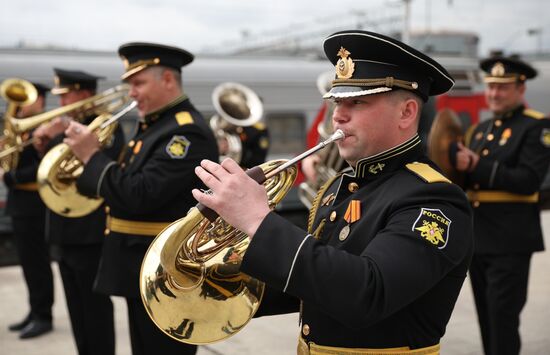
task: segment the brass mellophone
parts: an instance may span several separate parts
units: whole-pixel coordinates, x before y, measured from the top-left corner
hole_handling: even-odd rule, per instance
[[[170,224],[155,239],[150,246],[143,260],[140,277],[140,290],[142,299],[147,312],[155,324],[166,334],[176,340],[192,344],[205,344],[222,340],[235,334],[247,324],[259,307],[264,290],[264,283],[240,272],[240,265],[249,244],[249,239],[247,235],[228,224],[213,211],[199,204],[188,212],[187,216]],[[270,208],[274,208],[277,203],[281,201],[293,185],[297,174],[296,163],[311,154],[331,143],[344,138],[343,132],[339,130],[325,141],[289,161],[281,160],[268,162],[248,170],[247,174],[259,183],[263,183],[266,189]]]

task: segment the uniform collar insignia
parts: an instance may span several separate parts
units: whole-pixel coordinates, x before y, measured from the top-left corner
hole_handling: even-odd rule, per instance
[[[370,165],[368,169],[369,173],[374,174],[378,174],[379,171],[380,173],[385,166],[385,164],[381,163],[377,163],[375,164]]]
[[[415,136],[403,143],[393,148],[370,157],[365,158],[359,161],[354,169],[355,177],[360,178],[383,175],[381,173],[389,169],[389,164],[398,160],[407,152],[416,147],[420,147],[420,139],[417,133]]]
[[[184,101],[188,98],[186,94],[182,94],[182,95],[178,97],[166,105],[157,110],[146,115],[144,119],[146,124],[151,124],[151,123],[156,121],[160,116],[175,106]]]
[[[511,117],[515,115],[524,111],[525,107],[525,105],[521,104],[505,112],[495,116],[496,119],[506,119]]]

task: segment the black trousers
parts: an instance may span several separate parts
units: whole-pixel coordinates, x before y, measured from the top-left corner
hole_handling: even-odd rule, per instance
[[[62,279],[74,338],[79,355],[115,355],[115,336],[113,306],[109,296],[97,293],[92,291],[101,255],[102,245],[79,245],[77,246],[60,246],[59,266]]]
[[[486,355],[518,355],[521,347],[521,341],[519,332],[520,314],[526,302],[531,253],[524,254],[488,255],[474,254],[470,269],[470,275],[481,333],[484,351]]]
[[[45,216],[17,216],[12,218],[16,247],[20,263],[28,291],[30,310],[30,314],[34,318],[52,321],[52,307],[54,299],[53,277],[50,262],[49,246],[45,239],[44,225],[45,221]]]
[[[197,346],[178,342],[162,332],[153,322],[148,315],[140,298],[126,298],[128,310],[131,345],[133,355],[155,355],[159,354],[168,355],[192,355],[196,354]]]

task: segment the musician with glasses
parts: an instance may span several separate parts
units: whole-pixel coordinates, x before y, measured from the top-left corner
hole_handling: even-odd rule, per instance
[[[456,158],[456,168],[465,174],[465,187],[474,212],[475,250],[470,271],[472,286],[482,338],[483,348],[486,355],[518,354],[522,348],[519,330],[521,312],[527,300],[530,263],[533,253],[544,250],[543,234],[538,203],[539,192],[550,163],[550,119],[542,113],[527,107],[524,102],[527,80],[535,78],[538,72],[529,64],[516,56],[506,56],[498,53],[479,62],[485,74],[485,99],[494,116],[470,129],[466,145],[460,144]]]
[[[129,142],[124,153],[117,162],[99,149],[97,138],[80,124],[72,123],[68,128],[66,141],[76,154],[85,164],[84,170],[77,184],[78,190],[87,195],[103,197],[109,207],[104,250],[96,287],[97,291],[110,295],[125,297],[128,311],[132,354],[196,354],[196,346],[181,343],[165,335],[150,319],[142,303],[139,290],[139,277],[142,259],[154,237],[173,221],[182,217],[195,203],[190,189],[201,185],[193,170],[202,159],[218,160],[218,149],[215,138],[206,121],[193,105],[182,88],[181,67],[193,62],[194,56],[183,49],[154,43],[129,43],[121,46],[118,51],[125,65],[125,72],[121,78],[130,85],[130,96],[136,100],[141,122],[135,135]]]
[[[351,166],[322,186],[310,212],[310,221],[307,232],[280,217],[269,208],[265,188],[250,178],[230,158],[219,164],[205,159],[195,173],[211,190],[211,194],[193,189],[193,196],[201,203],[213,209],[228,223],[249,235],[251,239],[240,270],[270,286],[258,314],[280,313],[284,311],[300,311],[301,330],[298,354],[439,354],[439,345],[465,278],[473,250],[471,210],[461,188],[451,183],[424,154],[417,130],[422,104],[431,96],[447,92],[453,85],[453,80],[444,68],[424,54],[394,39],[372,32],[353,30],[335,33],[324,41],[325,54],[337,70],[331,89],[324,97],[335,101],[333,125],[345,133],[345,138],[337,143],[340,154]]]
[[[58,264],[62,280],[75,343],[79,354],[115,354],[115,340],[113,306],[109,296],[95,292],[93,288],[101,258],[104,239],[104,228],[106,217],[103,205],[89,214],[81,217],[67,217],[48,209],[49,240],[60,250]],[[55,76],[55,85],[51,94],[58,95],[61,106],[69,105],[94,96],[97,90],[97,82],[101,77],[81,71],[54,68]],[[59,118],[41,126],[37,130],[39,141],[37,145],[45,152],[62,142],[65,137],[64,131],[71,120],[66,118]],[[104,150],[105,154],[116,160],[124,144],[122,129],[118,126],[111,140],[111,144]],[[84,125],[90,124],[97,116],[96,112],[86,112],[81,114],[70,111],[69,116],[82,121]]]
[[[9,331],[19,331],[19,337],[23,339],[32,338],[50,332],[52,328],[52,308],[54,300],[54,292],[52,271],[50,263],[50,257],[49,246],[45,237],[45,207],[37,191],[36,176],[40,158],[35,148],[29,144],[20,154],[16,169],[7,172],[1,171],[0,175],[3,175],[3,180],[8,189],[6,211],[11,217],[17,253],[22,269],[28,292],[29,314],[21,321],[9,326]],[[16,114],[17,119],[33,116],[43,112],[46,105],[46,96],[50,88],[39,83],[33,83],[38,93],[38,97],[34,103],[19,108]],[[32,139],[33,132],[23,134],[25,140]]]

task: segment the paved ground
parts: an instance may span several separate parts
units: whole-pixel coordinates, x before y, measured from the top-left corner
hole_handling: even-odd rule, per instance
[[[55,331],[37,339],[20,341],[15,334],[7,331],[7,325],[22,318],[26,311],[26,292],[19,267],[2,267],[0,273],[0,354],[5,355],[19,354],[42,355],[76,354],[67,317],[66,307],[57,267],[55,267],[56,277],[56,300],[54,312],[55,322]],[[267,355],[294,354],[298,327],[296,315],[286,315],[253,320],[241,333],[221,343],[200,347],[198,355],[245,355],[258,354]],[[528,303],[522,315],[521,331],[523,339],[523,355],[550,354],[550,274],[550,252],[536,254],[533,260]],[[448,327],[447,334],[442,343],[442,354],[457,355],[467,355],[482,354],[477,323],[469,282],[466,282]],[[125,305],[120,298],[113,298],[115,305],[118,355],[130,355]],[[550,249],[550,211],[543,213],[546,244]]]

